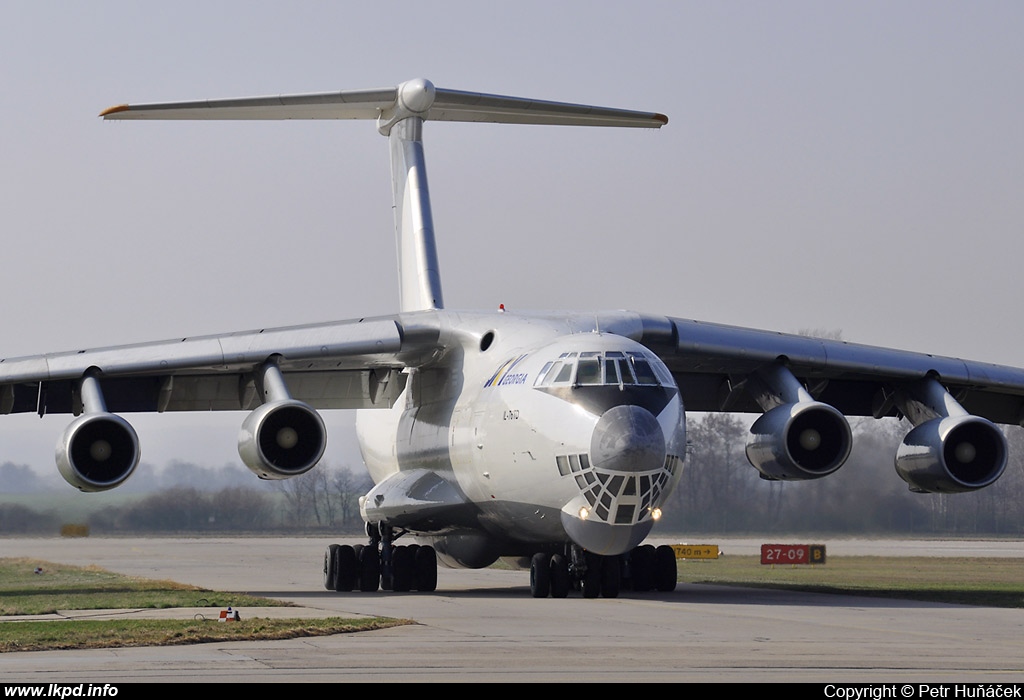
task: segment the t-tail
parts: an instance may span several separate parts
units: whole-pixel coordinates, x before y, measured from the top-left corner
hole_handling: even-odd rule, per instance
[[[424,120],[524,124],[660,128],[669,120],[662,114],[486,94],[437,88],[426,79],[414,79],[391,88],[275,96],[115,106],[100,113],[104,119],[250,120],[267,119],[373,119],[390,143],[400,291],[401,312],[444,308],[422,139]]]

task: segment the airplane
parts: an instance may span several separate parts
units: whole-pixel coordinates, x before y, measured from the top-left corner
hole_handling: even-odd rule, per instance
[[[915,492],[969,492],[994,484],[1007,466],[1007,441],[997,424],[1024,424],[1024,369],[631,311],[545,313],[458,311],[444,307],[423,149],[423,125],[427,120],[659,129],[669,122],[663,114],[437,88],[422,78],[387,88],[320,93],[115,106],[100,113],[104,120],[372,119],[390,147],[399,276],[399,311],[393,315],[0,360],[0,413],[61,413],[75,416],[57,442],[56,463],[65,481],[87,493],[122,485],[140,462],[140,440],[122,413],[215,410],[247,411],[238,435],[239,457],[261,479],[286,479],[312,470],[324,453],[328,433],[319,410],[356,409],[357,440],[374,485],[360,501],[366,544],[327,546],[323,562],[324,587],[336,591],[434,591],[438,566],[481,568],[503,558],[529,570],[533,597],[615,597],[622,591],[673,591],[677,566],[671,546],[644,544],[681,475],[687,449],[686,411],[760,413],[749,430],[745,456],[766,480],[820,479],[839,470],[851,452],[852,434],[847,416],[902,417],[913,425],[894,456],[896,472]]]

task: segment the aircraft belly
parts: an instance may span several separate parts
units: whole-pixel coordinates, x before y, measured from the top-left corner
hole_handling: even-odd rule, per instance
[[[501,538],[526,542],[548,543],[553,542],[563,542],[569,539],[561,522],[560,509],[533,503],[525,503],[509,501],[487,503],[487,507],[480,517],[480,522],[487,531]]]

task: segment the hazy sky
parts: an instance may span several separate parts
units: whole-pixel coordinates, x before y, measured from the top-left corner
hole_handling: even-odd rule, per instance
[[[1024,7],[1020,2],[414,2],[46,2],[7,0],[0,5],[0,193],[4,248],[0,287],[0,357],[390,313],[398,307],[387,144],[370,122],[104,123],[96,115],[111,104],[379,87],[422,76],[443,87],[663,112],[671,122],[659,131],[429,123],[424,134],[445,298],[449,308],[571,309],[623,308],[786,331],[811,328],[841,331],[847,340],[1024,365],[1024,329],[1018,308],[1024,227]],[[243,415],[132,417],[143,444],[143,461],[161,464],[173,458],[236,463],[235,434]],[[11,416],[0,419],[0,459],[52,466],[53,446],[68,417]],[[331,461],[351,461],[350,416],[330,413]]]

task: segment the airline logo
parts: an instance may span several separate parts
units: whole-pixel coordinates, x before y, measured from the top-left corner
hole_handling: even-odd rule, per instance
[[[509,385],[521,385],[527,383],[528,373],[513,372],[517,365],[528,356],[528,353],[508,360],[500,366],[497,370],[487,381],[484,386],[491,387]]]

